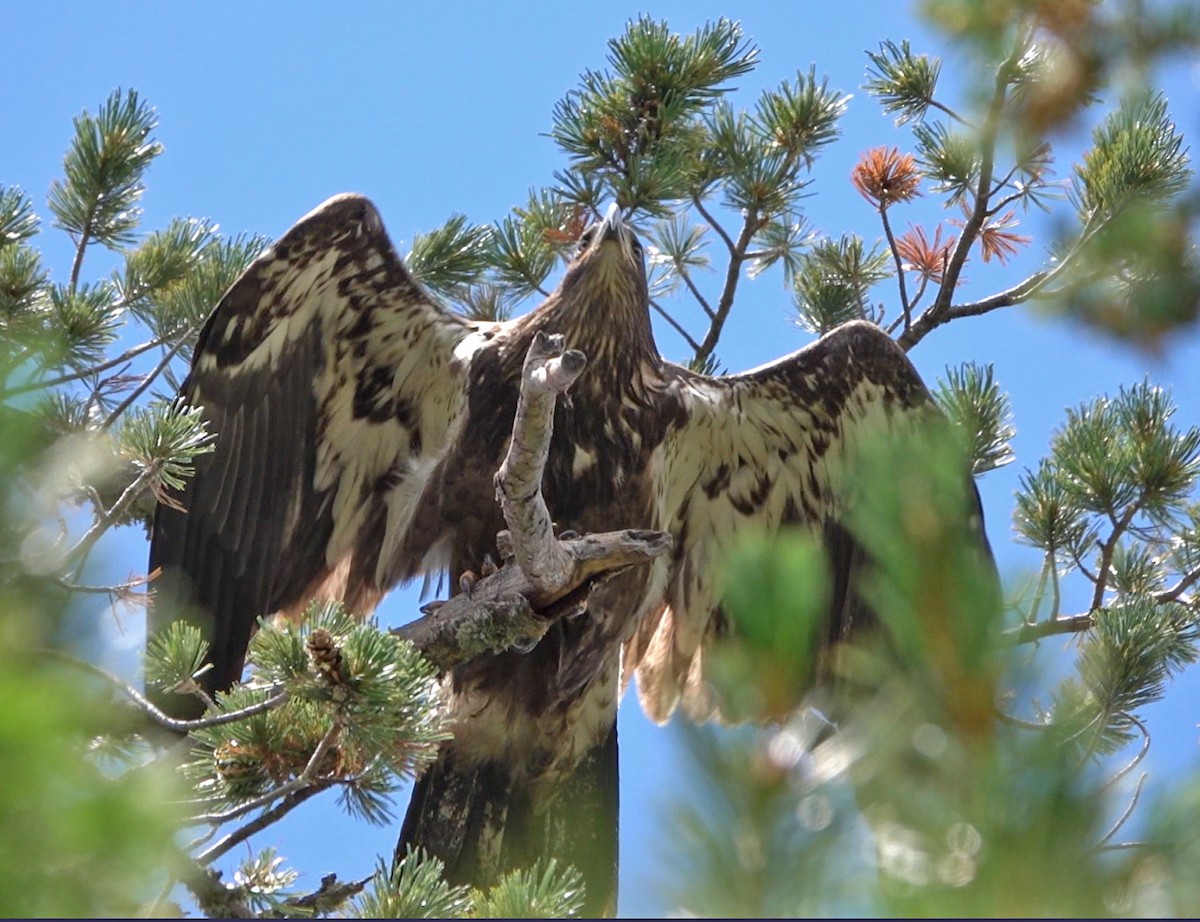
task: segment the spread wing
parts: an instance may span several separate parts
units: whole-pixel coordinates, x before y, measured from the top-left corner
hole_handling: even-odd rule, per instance
[[[883,426],[903,425],[931,409],[931,397],[906,355],[875,324],[856,322],[844,325],[804,349],[752,371],[728,377],[705,377],[677,369],[686,421],[668,436],[656,473],[661,526],[675,537],[673,553],[655,575],[654,587],[634,637],[625,645],[624,682],[636,671],[639,697],[648,716],[663,722],[679,703],[695,719],[707,719],[716,711],[703,679],[704,640],[723,628],[714,571],[738,535],[755,528],[770,532],[786,522],[808,523],[825,537],[833,578],[829,631],[832,637],[842,636],[861,612],[853,584],[862,552],[839,523],[839,470],[864,435]]]
[[[182,614],[201,625],[211,645],[208,690],[224,688],[240,676],[246,646],[259,616],[303,605],[312,595],[344,599],[352,609],[372,609],[381,593],[376,576],[383,529],[403,529],[416,488],[404,489],[440,454],[461,418],[465,397],[465,363],[472,341],[489,325],[469,322],[434,303],[409,275],[392,246],[375,207],[361,196],[341,195],[327,201],[297,223],[275,245],[260,255],[222,297],[201,333],[182,395],[189,404],[202,407],[216,438],[214,453],[199,458],[195,475],[171,504],[159,504],[151,540],[150,569],[163,567],[148,627],[152,633]]]

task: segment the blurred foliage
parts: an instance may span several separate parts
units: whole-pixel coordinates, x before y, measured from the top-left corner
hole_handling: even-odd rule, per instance
[[[1161,693],[1164,678],[1197,655],[1195,610],[1164,621],[1163,608],[1104,607],[1080,648],[1078,676],[1060,684],[1054,709],[1031,724],[1003,717],[1005,704],[1042,680],[1018,646],[970,519],[962,440],[936,426],[913,441],[894,439],[869,447],[855,470],[857,503],[851,529],[870,554],[869,600],[881,627],[833,653],[830,682],[814,684],[807,641],[779,644],[764,670],[730,675],[727,695],[769,703],[805,690],[787,718],[737,733],[695,729],[684,736],[700,772],[679,808],[679,836],[671,846],[673,897],[695,914],[755,916],[854,914],[900,917],[1105,916],[1155,912],[1188,916],[1199,910],[1193,871],[1181,857],[1195,852],[1200,833],[1171,811],[1177,793],[1162,789],[1136,847],[1118,838],[1142,787],[1131,783],[1133,764],[1101,772],[1098,755],[1112,752],[1141,726],[1133,712]],[[766,611],[800,620],[788,628],[788,637],[818,636],[820,606],[788,598],[779,587],[781,572],[813,577],[813,546],[803,538],[782,536],[768,551],[746,548],[731,566],[729,611],[737,630],[722,644],[759,653]],[[1184,814],[1194,821],[1194,793],[1183,801]],[[769,704],[758,715],[776,718],[778,709]]]
[[[180,816],[177,804],[183,792],[172,773],[159,766],[145,766],[132,773],[113,773],[113,759],[121,753],[103,745],[105,736],[125,731],[124,716],[104,682],[52,656],[47,649],[60,643],[60,631],[69,615],[70,595],[25,566],[37,553],[34,540],[44,510],[28,493],[31,471],[43,468],[42,486],[49,489],[64,467],[51,460],[36,428],[21,416],[0,412],[0,518],[7,526],[0,529],[0,639],[10,654],[0,676],[0,692],[6,705],[0,712],[0,814],[5,832],[0,838],[0,914],[9,917],[117,917],[137,915],[164,884]]]

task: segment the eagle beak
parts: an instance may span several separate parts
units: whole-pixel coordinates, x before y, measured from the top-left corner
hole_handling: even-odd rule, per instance
[[[616,202],[612,202],[609,206],[599,227],[596,236],[600,241],[612,240],[620,242],[624,240],[627,230],[621,217],[620,210]]]

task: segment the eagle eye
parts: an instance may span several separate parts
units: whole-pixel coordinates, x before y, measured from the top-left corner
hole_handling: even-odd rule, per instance
[[[578,242],[578,250],[581,252],[589,246],[595,235],[596,229],[594,225],[587,228],[581,235]]]

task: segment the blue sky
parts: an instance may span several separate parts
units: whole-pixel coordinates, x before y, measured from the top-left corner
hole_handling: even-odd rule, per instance
[[[344,4],[337,8],[291,3],[132,4],[19,4],[6,11],[7,100],[0,108],[0,184],[22,186],[46,219],[45,193],[60,170],[74,114],[97,107],[114,87],[134,87],[160,111],[158,137],[167,150],[149,171],[143,228],[150,231],[181,215],[211,218],[225,231],[279,235],[295,220],[334,192],[359,191],[375,200],[401,253],[416,231],[432,229],[457,211],[480,223],[499,219],[566,162],[547,136],[553,105],[586,68],[603,68],[606,42],[642,11],[685,32],[721,15],[736,19],[761,49],[761,64],[733,97],[734,105],[750,106],[757,93],[814,66],[833,86],[853,94],[840,139],[815,162],[806,213],[816,227],[830,234],[855,231],[872,241],[880,232],[872,211],[848,183],[853,162],[868,147],[909,142],[861,89],[867,57],[882,39],[911,39],[915,49],[943,56],[943,85],[953,100],[962,61],[903,4],[872,0],[855,4],[670,2],[651,5],[534,3]],[[981,479],[989,531],[1003,574],[1014,581],[1038,567],[1037,555],[1011,542],[1012,495],[1020,472],[1040,459],[1065,408],[1147,377],[1174,390],[1181,424],[1200,424],[1200,335],[1190,331],[1156,357],[1133,353],[1086,330],[1021,306],[935,332],[911,356],[929,382],[960,361],[990,362],[1013,399],[1017,463]],[[686,769],[676,732],[647,724],[632,697],[621,708],[622,782],[622,915],[666,912],[660,867],[672,800]],[[396,830],[364,827],[340,815],[328,797],[257,839],[257,846],[277,845],[313,886],[330,870],[345,878],[370,872],[376,853],[390,854]],[[781,278],[770,274],[744,286],[718,355],[729,371],[747,368],[800,347],[808,335],[790,323]],[[1196,711],[1200,677],[1194,668],[1148,716],[1155,741],[1149,763],[1157,779],[1196,763]],[[1159,75],[1180,127],[1194,147],[1200,126],[1200,70],[1178,64]],[[976,262],[968,268],[967,296],[1006,288],[1037,266],[1037,243],[1005,271]],[[117,577],[144,566],[145,544],[130,531],[107,543],[105,560]],[[67,278],[72,250],[64,234],[48,228],[38,241],[57,280]],[[109,630],[112,661],[129,670],[141,633],[135,617],[122,634]],[[398,624],[416,611],[416,592],[402,589],[386,600],[380,616]],[[687,357],[684,345],[669,329],[658,329],[659,349],[672,360]],[[113,264],[106,253],[92,250],[83,277],[96,279]],[[1082,138],[1061,138],[1058,176],[1069,177],[1068,158]],[[937,219],[934,202],[913,209],[911,221]],[[1048,219],[1033,214],[1025,232],[1048,231]],[[875,298],[894,308],[895,290],[882,286]],[[1069,643],[1051,640],[1045,645],[1069,657]],[[1078,591],[1065,604],[1084,605]],[[717,274],[701,283],[715,290]]]

